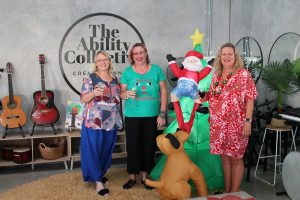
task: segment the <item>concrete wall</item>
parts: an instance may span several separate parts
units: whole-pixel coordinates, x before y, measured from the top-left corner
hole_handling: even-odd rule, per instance
[[[300,22],[299,17],[300,1],[294,0],[280,1],[282,0],[267,0],[263,1],[257,0],[253,0],[249,1],[245,0],[231,0],[230,40],[234,43],[244,36],[250,36],[256,39],[260,45],[262,49],[265,65],[267,62],[271,48],[276,39],[283,34],[289,32],[294,32],[300,35]],[[290,58],[294,52],[296,44],[300,38],[293,35],[294,39],[287,38],[283,42],[281,39],[280,45],[275,48],[272,52],[272,60],[277,57],[282,61],[286,58]],[[300,93],[296,93],[294,96],[285,96],[285,103],[295,107],[300,107]],[[260,82],[258,88],[260,93],[259,100],[263,101],[266,96],[269,100],[275,98],[274,93],[270,93],[268,89],[267,91]],[[298,49],[298,57],[300,52]]]
[[[201,0],[121,0],[90,0],[86,1],[74,0],[62,0],[42,1],[28,0],[24,1],[10,0],[1,0],[0,13],[0,68],[4,68],[8,60],[14,64],[15,71],[13,78],[14,94],[23,97],[23,108],[29,117],[33,104],[32,93],[41,88],[40,77],[40,67],[37,59],[38,53],[44,53],[47,59],[47,63],[45,68],[46,88],[55,91],[55,102],[61,114],[60,126],[64,126],[65,107],[67,99],[78,99],[78,95],[67,85],[60,71],[58,57],[61,40],[69,27],[80,18],[89,14],[105,12],[121,16],[133,24],[139,31],[148,47],[151,61],[160,65],[165,71],[167,66],[165,55],[171,53],[177,57],[182,56],[192,48],[192,40],[188,37],[194,33],[196,27],[202,32],[206,33],[207,9],[207,0]],[[285,1],[277,0],[213,0],[212,53],[215,54],[220,45],[229,41],[235,43],[244,36],[250,36],[255,38],[262,48],[265,64],[271,47],[277,37],[286,32],[293,32],[300,33],[300,22],[297,17],[300,4],[299,0],[289,0]],[[8,95],[7,77],[4,72],[0,81],[0,99]],[[298,107],[300,96],[297,94],[286,99],[286,103]],[[259,83],[260,100],[263,101],[266,96],[270,97],[269,92]],[[27,128],[31,128],[31,123],[27,122]],[[82,79],[77,79],[80,84]],[[125,62],[123,67],[127,66]]]
[[[90,0],[86,1],[74,0],[62,0],[42,1],[28,0],[24,1],[12,0],[1,0],[0,13],[0,68],[4,68],[8,61],[13,62],[15,71],[13,75],[13,80],[14,94],[22,96],[23,104],[23,108],[28,117],[33,105],[33,101],[32,96],[33,92],[41,89],[40,70],[40,66],[37,60],[38,54],[42,53],[46,55],[47,62],[45,68],[46,89],[53,90],[55,94],[55,103],[59,110],[61,115],[59,126],[64,126],[65,109],[67,100],[72,99],[78,99],[78,95],[67,85],[61,73],[58,60],[59,48],[62,39],[68,28],[79,19],[90,14],[103,12],[110,13],[121,16],[133,24],[139,31],[148,47],[151,61],[158,64],[165,70],[167,66],[165,55],[171,52],[175,57],[183,56],[188,50],[192,49],[192,40],[188,37],[192,35],[196,28],[205,33],[207,12],[206,0],[187,0],[189,1],[159,0]],[[229,36],[228,31],[229,1],[220,1],[214,5],[217,12],[214,13],[213,38],[212,51],[215,52],[221,42],[228,41]],[[7,76],[4,72],[0,81],[0,99],[8,95]],[[28,119],[27,128],[32,126]],[[82,79],[78,77],[78,82],[81,84]],[[124,63],[124,68],[128,63]]]

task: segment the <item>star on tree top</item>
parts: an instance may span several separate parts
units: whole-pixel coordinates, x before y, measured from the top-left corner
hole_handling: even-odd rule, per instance
[[[190,37],[192,39],[194,48],[197,44],[202,44],[203,36],[204,38],[204,33],[200,33],[197,27],[193,36],[192,34]]]

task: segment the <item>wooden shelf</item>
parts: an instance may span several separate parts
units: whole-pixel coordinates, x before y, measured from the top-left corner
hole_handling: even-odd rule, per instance
[[[35,132],[31,137],[29,133],[26,133],[24,138],[21,134],[14,133],[10,134],[9,134],[3,139],[2,137],[0,140],[0,150],[1,154],[0,155],[2,155],[2,147],[5,146],[10,145],[18,147],[29,147],[31,151],[31,159],[28,163],[18,164],[12,161],[6,161],[2,159],[2,161],[0,158],[0,166],[5,166],[26,165],[31,165],[33,170],[35,164],[46,163],[60,162],[64,162],[65,168],[68,169],[67,161],[70,159],[68,155],[69,155],[67,151],[66,151],[65,155],[61,158],[53,160],[46,160],[41,158],[38,148],[39,143],[45,141],[52,139],[51,140],[62,137],[66,138],[66,140],[68,140],[69,134],[66,132],[59,132],[56,134],[53,133],[55,132],[51,132],[47,131],[49,132]]]
[[[68,131],[62,131],[55,134],[52,132],[35,132],[31,137],[29,133],[26,133],[24,137],[19,133],[8,134],[6,138],[0,138],[0,155],[2,155],[2,146],[12,145],[17,147],[20,146],[25,146],[31,148],[31,159],[28,163],[18,164],[12,161],[8,161],[4,160],[0,157],[0,162],[0,167],[8,166],[27,165],[31,165],[33,170],[35,164],[62,162],[64,163],[66,169],[68,169],[67,161],[70,161],[70,169],[73,169],[73,161],[80,161],[80,146],[81,132],[78,130],[74,130],[70,132]],[[52,160],[47,160],[42,158],[38,149],[39,143],[53,140],[60,137],[64,137],[66,139],[66,143],[65,152],[64,156],[58,159]],[[115,151],[112,156],[114,158],[122,158],[127,156],[126,149],[126,136],[124,131],[122,132],[118,132],[117,136],[117,140],[115,145],[116,147]]]
[[[126,152],[123,152],[119,153],[114,153],[112,154],[112,158],[123,158],[127,156],[127,153]]]
[[[118,145],[125,145],[125,143],[123,142],[117,142],[115,143],[116,147]]]
[[[73,161],[81,161],[81,160],[80,156],[76,156],[72,157]],[[69,168],[72,170],[74,168]]]
[[[69,133],[67,132],[60,132],[56,134],[49,132],[39,132],[41,133],[36,133],[32,136],[28,136],[31,138],[35,138],[33,139],[38,138],[48,138],[55,137],[53,138],[60,137],[65,137],[69,136]]]
[[[80,140],[81,136],[80,132],[70,132],[69,135],[68,145],[68,149],[70,160],[70,170],[74,169],[73,168],[73,162],[76,161],[80,161],[80,153],[78,152],[79,150],[74,153],[73,148],[74,148],[75,140]],[[118,132],[117,137],[117,139],[115,145],[119,152],[115,152],[112,154],[112,158],[123,158],[127,156],[126,149],[126,136],[124,131],[122,132]],[[121,136],[121,140],[120,138]]]
[[[5,138],[0,137],[0,141],[16,140],[20,140],[29,139],[32,137],[28,134],[25,134],[25,137],[23,137],[19,134],[15,134],[15,132],[12,136],[12,134],[8,134]]]
[[[121,131],[123,132],[118,132],[118,135],[121,135],[119,136],[124,135],[125,137],[125,134],[126,136],[125,131]]]
[[[38,158],[34,160],[34,163],[51,163],[55,162],[68,161],[69,159],[69,157],[68,156],[64,156],[62,157],[57,159],[49,160],[41,158]]]
[[[11,135],[8,134],[5,138],[3,138],[1,136],[0,141],[20,140],[33,139],[40,138],[61,137],[65,137],[70,135],[66,132],[60,132],[56,134],[49,132],[38,132],[40,133],[36,133],[32,136],[31,137],[29,133],[27,133],[26,132],[25,137],[23,137],[20,135],[15,135],[17,134]]]
[[[16,163],[12,161],[8,161],[0,159],[0,167],[10,166],[25,165],[30,165],[34,163],[32,162],[28,162],[20,164]]]
[[[81,132],[79,131],[73,131],[75,132],[71,132],[67,133],[69,134],[69,137],[81,137]]]
[[[80,154],[78,153],[73,153],[72,156],[74,158],[80,158]]]

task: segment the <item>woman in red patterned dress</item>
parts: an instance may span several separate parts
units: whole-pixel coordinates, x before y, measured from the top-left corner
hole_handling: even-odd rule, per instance
[[[254,101],[258,94],[253,80],[250,73],[245,69],[243,61],[239,54],[237,53],[234,45],[230,43],[226,43],[219,50],[214,63],[215,69],[208,95],[210,108],[210,129],[211,133],[210,140],[210,150],[212,154],[217,154],[221,155],[223,168],[225,185],[225,192],[235,192],[240,190],[240,185],[243,177],[244,169],[243,156],[248,143],[248,138],[251,133],[251,125],[254,103]]]

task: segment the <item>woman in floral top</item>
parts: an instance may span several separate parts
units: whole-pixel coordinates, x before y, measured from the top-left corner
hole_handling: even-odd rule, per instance
[[[117,132],[122,126],[122,121],[120,113],[120,87],[117,79],[112,72],[112,62],[109,54],[103,51],[101,51],[96,54],[94,70],[84,82],[82,87],[81,102],[86,104],[83,114],[83,121],[81,137],[81,167],[84,181],[92,182],[96,182],[96,191],[99,195],[104,196],[109,194],[109,190],[105,186],[105,182],[108,180],[104,176],[111,164],[112,160],[112,154],[115,144]]]
[[[217,154],[221,155],[224,175],[225,187],[225,192],[234,192],[239,191],[244,169],[243,156],[248,143],[248,138],[251,133],[251,125],[254,103],[254,101],[258,94],[253,80],[250,73],[244,68],[243,60],[237,53],[234,45],[230,43],[225,43],[220,49],[214,63],[216,69],[214,74],[212,80],[208,96],[209,97],[211,134],[210,141],[210,150],[212,154]]]

